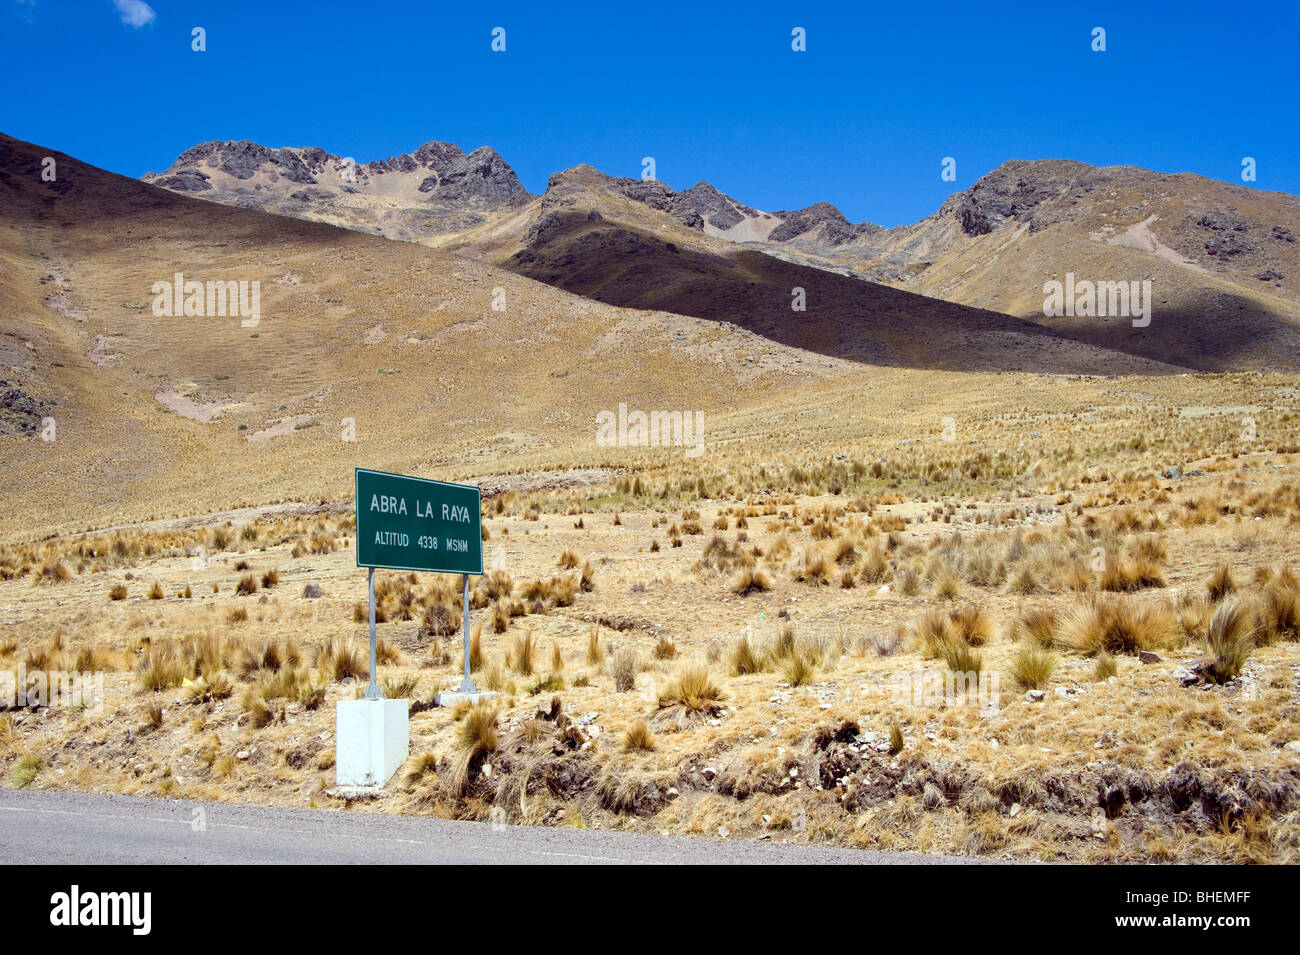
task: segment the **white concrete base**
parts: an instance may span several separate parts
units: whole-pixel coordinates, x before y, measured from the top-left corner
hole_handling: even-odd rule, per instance
[[[473,693],[455,691],[441,692],[435,696],[435,704],[440,707],[452,707],[462,703],[477,704],[483,701],[495,698],[499,694],[494,691],[484,691]]]
[[[363,700],[338,701],[336,712],[336,780],[339,787],[382,787],[409,756],[408,699]]]

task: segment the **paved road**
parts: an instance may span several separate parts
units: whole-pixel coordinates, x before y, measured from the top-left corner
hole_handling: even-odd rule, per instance
[[[330,810],[286,809],[92,794],[0,790],[0,861],[64,864],[186,863],[191,864],[458,864],[664,864],[689,863],[806,864],[968,864],[973,860],[924,855],[846,850],[758,842],[646,835],[620,832],[506,826],[496,830],[489,824]],[[194,831],[200,809],[207,828]]]

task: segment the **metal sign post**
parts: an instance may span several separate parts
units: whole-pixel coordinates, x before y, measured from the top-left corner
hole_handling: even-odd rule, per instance
[[[382,691],[377,681],[376,638],[375,583],[375,569],[371,566],[368,573],[369,619],[369,685],[364,699],[383,699]]]
[[[464,677],[458,692],[476,694],[478,690],[471,678],[471,650],[469,594],[469,575],[465,573],[462,577],[463,621]]]

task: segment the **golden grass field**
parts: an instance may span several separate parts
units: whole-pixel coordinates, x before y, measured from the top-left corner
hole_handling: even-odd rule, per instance
[[[876,477],[854,457],[813,465],[796,452],[744,467],[663,463],[606,485],[496,495],[485,503],[489,574],[474,586],[477,681],[501,692],[487,712],[425,709],[412,715],[412,758],[382,797],[350,808],[490,819],[496,806],[514,823],[625,828],[1007,857],[1099,861],[1296,861],[1297,691],[1300,686],[1300,586],[1287,568],[1300,507],[1294,453],[1232,448],[1231,434],[1202,458],[1180,454],[1180,466],[1204,475],[1159,480],[1113,447],[1055,478],[1041,467],[1011,495],[995,490],[991,466],[943,467],[932,435],[915,455],[928,477]],[[53,538],[9,548],[2,561],[3,665],[105,671],[103,712],[17,711],[3,717],[0,758],[9,784],[304,806],[332,806],[332,704],[365,688],[347,676],[365,668],[364,571],[355,568],[346,500],[307,513]],[[458,683],[462,649],[454,581],[435,575],[380,574],[381,679],[390,692],[425,701]],[[963,650],[999,679],[999,700],[900,700],[897,683]],[[1208,585],[1226,563],[1232,586],[1219,599],[1243,607],[1241,672],[1183,687],[1174,670],[1232,654],[1209,638],[1215,606]],[[1209,441],[1222,416],[1185,415],[1187,441]],[[1089,606],[1137,612],[1106,629]],[[1017,673],[1047,692],[1031,703]],[[1159,662],[1139,663],[1138,649],[1157,652]],[[1110,575],[1092,564],[1101,546]]]
[[[56,204],[19,190],[0,224],[5,372],[50,409],[59,437],[0,433],[0,672],[94,670],[104,675],[102,708],[18,707],[0,712],[0,778],[8,785],[388,812],[1076,862],[1300,862],[1300,583],[1292,566],[1300,506],[1297,376],[1248,372],[1194,375],[1078,342],[989,327],[945,350],[913,315],[896,316],[889,333],[929,358],[924,368],[877,365],[710,320],[596,302],[453,253],[175,197],[67,160],[69,191]],[[473,711],[415,706],[409,761],[377,800],[333,797],[333,704],[365,690],[365,572],[355,566],[351,488],[357,465],[483,485],[487,575],[474,583],[475,679],[500,695]],[[423,705],[459,682],[462,649],[455,581],[435,575],[380,574],[380,678],[389,693]],[[262,326],[151,319],[148,285],[176,272],[264,281]],[[600,446],[595,416],[618,407],[702,412],[704,450]],[[974,670],[997,679],[998,699],[902,699],[899,681]],[[37,157],[4,140],[8,170]]]

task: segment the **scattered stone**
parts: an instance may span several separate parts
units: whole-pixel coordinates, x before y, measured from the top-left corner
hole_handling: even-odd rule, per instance
[[[316,599],[323,596],[323,591],[316,583],[309,583],[304,587],[303,596],[308,599]]]
[[[1161,657],[1157,653],[1143,650],[1139,654],[1139,659],[1142,664],[1153,664],[1161,661]]]
[[[387,798],[390,794],[387,790],[376,787],[365,787],[345,786],[325,790],[325,795],[331,798],[340,799],[346,802]]]
[[[1027,702],[1041,702],[1045,696],[1045,692],[1041,690],[1028,690],[1024,697]]]

